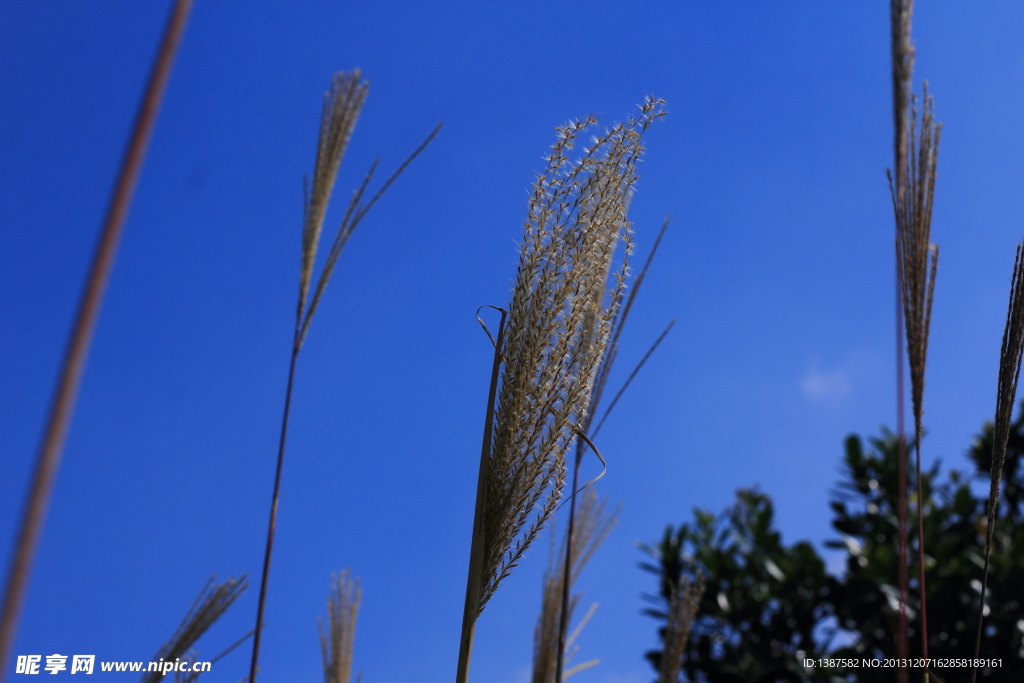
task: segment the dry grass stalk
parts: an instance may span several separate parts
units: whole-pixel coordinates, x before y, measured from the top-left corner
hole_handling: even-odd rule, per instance
[[[354,192],[333,240],[316,285],[312,288],[313,274],[327,207],[344,154],[368,92],[368,82],[360,81],[361,73],[356,70],[350,73],[339,73],[334,76],[330,90],[325,95],[311,189],[307,186],[304,207],[299,292],[289,371],[276,465],[258,602],[249,681],[255,683],[271,557],[274,539],[291,399],[298,355],[319,302],[339,257],[349,237],[379,198],[439,132],[440,126],[436,127],[369,199],[364,199],[378,163],[373,164],[360,185]]]
[[[922,500],[921,455],[924,375],[938,250],[930,241],[930,228],[940,128],[932,118],[932,100],[925,87],[920,135],[917,130],[917,112],[910,94],[915,53],[911,40],[913,0],[891,0],[892,73],[895,134],[894,147],[896,171],[895,181],[890,175],[890,185],[896,216],[897,279],[902,310],[897,313],[898,345],[902,346],[902,333],[906,328],[906,345],[910,368],[915,426],[915,463],[917,487],[917,519],[922,657],[928,657],[927,596]],[[903,396],[902,350],[898,348],[898,419],[900,497],[899,506],[900,603],[898,657],[907,658],[907,621],[908,571],[907,470],[906,441],[902,422]],[[907,670],[900,670],[900,680],[907,680]]]
[[[681,577],[678,586],[673,586],[672,595],[669,602],[658,683],[677,683],[685,658],[689,637],[698,614],[699,606],[705,590],[704,577],[699,573],[692,579],[687,576]]]
[[[912,100],[906,118],[908,145],[903,177],[889,178],[896,219],[896,252],[906,334],[906,346],[910,370],[912,403],[915,425],[915,464],[917,488],[917,519],[922,657],[927,658],[927,586],[925,576],[925,557],[922,502],[921,445],[923,434],[923,393],[929,331],[939,246],[930,243],[930,229],[941,127],[933,119],[933,101],[925,86],[919,131],[917,125],[917,109]]]
[[[566,454],[587,413],[597,367],[608,343],[612,324],[624,291],[625,263],[609,278],[612,260],[620,241],[630,247],[630,228],[626,213],[627,198],[636,181],[636,165],[643,151],[642,134],[663,113],[661,100],[647,99],[639,116],[616,126],[594,140],[577,159],[569,158],[577,138],[597,123],[594,117],[560,127],[545,169],[534,184],[507,324],[500,327],[492,389],[485,424],[457,680],[465,683],[476,620],[502,580],[507,577],[556,508],[564,485]]]
[[[155,59],[125,151],[95,248],[67,345],[29,484],[6,579],[0,616],[0,683],[4,682],[36,552],[42,532],[89,349],[121,235],[165,90],[192,5],[192,0],[176,0],[169,14]]]
[[[578,665],[562,675],[562,670],[574,653],[564,651],[571,648],[579,629],[560,646],[563,609],[567,610],[565,621],[570,620],[580,600],[580,594],[572,595],[572,587],[586,564],[617,523],[619,508],[607,513],[605,501],[599,501],[596,492],[589,487],[580,497],[578,509],[576,533],[571,537],[571,550],[568,530],[556,556],[553,545],[548,569],[544,576],[541,611],[535,631],[533,670],[533,683],[558,683],[571,674],[597,664],[597,659]],[[569,584],[565,589],[563,569],[566,561],[570,562]],[[562,597],[567,594],[571,594],[566,608]],[[562,666],[557,665],[559,657],[563,659]]]
[[[995,417],[993,432],[993,449],[990,470],[991,479],[988,503],[984,565],[974,657],[979,658],[988,577],[1001,479],[1005,460],[1013,406],[1016,397],[1018,380],[1024,352],[1024,247],[1018,243],[1011,284],[1009,303],[1000,356]],[[977,678],[977,666],[972,669],[972,682]]]
[[[171,638],[154,656],[153,661],[172,661],[186,657],[189,651],[196,642],[223,614],[247,587],[248,583],[244,576],[238,579],[230,579],[217,584],[213,577],[204,587]],[[161,672],[149,672],[141,678],[141,683],[156,683],[162,680],[166,674]]]
[[[911,26],[913,11],[913,0],[890,0],[891,23],[891,38],[894,124],[895,137],[894,146],[897,178],[905,174],[905,161],[907,157],[907,136],[906,116],[909,106],[915,51],[911,41]]]
[[[899,262],[897,261],[896,293],[897,297],[896,327],[897,331],[896,366],[898,466],[898,483],[900,493],[898,503],[898,541],[899,571],[898,582],[900,599],[897,656],[902,659],[908,656],[907,632],[908,566],[907,492],[908,484],[906,443],[904,413],[905,398],[903,361],[904,339],[901,286],[899,279]],[[894,156],[897,179],[904,179],[907,153],[907,142],[906,114],[910,97],[914,56],[914,50],[910,37],[912,13],[912,0],[890,0],[891,57],[892,73],[894,130]],[[906,190],[901,182],[897,182],[897,198],[901,203]],[[900,669],[900,682],[907,681],[907,670]]]
[[[575,496],[579,489],[579,472],[587,446],[600,430],[608,416],[645,363],[673,326],[674,320],[669,324],[638,363],[606,409],[596,427],[592,428],[594,418],[617,355],[619,339],[633,304],[671,220],[667,217],[659,232],[643,266],[635,278],[623,304],[613,320],[611,337],[598,368],[592,390],[590,408],[582,424],[582,433],[591,437],[577,439],[571,481],[567,533],[569,551],[563,561],[563,586],[569,586],[571,566],[573,562],[572,553],[575,524],[576,501]],[[566,660],[565,652],[570,612],[570,595],[568,590],[563,590],[558,637],[558,651],[555,660],[557,669],[555,681],[563,678],[561,668]]]
[[[909,108],[914,56],[914,50],[911,40],[912,0],[890,0],[891,55],[892,67],[894,129],[894,153],[896,173],[895,201],[900,207],[905,203],[908,150],[907,143],[908,132],[907,115]],[[907,453],[904,420],[904,405],[905,401],[903,359],[904,336],[902,303],[901,264],[897,256],[897,347],[896,351],[897,435],[899,450],[898,475],[899,492],[898,513],[898,554],[899,558],[898,581],[900,599],[897,650],[897,657],[904,660],[908,655],[908,627],[907,608],[909,588],[908,569],[908,495]],[[902,667],[899,671],[899,680],[903,683],[908,679],[908,670]]]
[[[327,601],[328,623],[326,630],[322,620],[318,619],[319,632],[325,683],[349,683],[353,664],[354,642],[356,624],[362,593],[358,580],[352,578],[350,570],[334,575],[332,592]]]

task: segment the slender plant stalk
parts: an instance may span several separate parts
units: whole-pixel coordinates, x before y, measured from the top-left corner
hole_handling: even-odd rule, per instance
[[[436,127],[369,199],[364,199],[378,163],[373,164],[353,196],[338,228],[315,287],[312,287],[313,272],[328,204],[341,163],[368,92],[368,82],[360,81],[361,73],[357,70],[350,73],[339,73],[334,76],[330,90],[325,94],[311,189],[307,189],[304,207],[299,291],[280,436],[276,461],[258,603],[248,683],[256,683],[264,613],[276,527],[291,401],[298,356],[321,298],[339,257],[351,234],[375,203],[408,166],[438,134],[440,126]]]
[[[941,127],[933,118],[933,103],[925,82],[920,125],[918,130],[917,111],[910,93],[914,51],[910,38],[913,0],[892,0],[891,5],[896,169],[895,182],[890,174],[890,185],[896,220],[896,248],[899,288],[902,295],[902,308],[911,380],[911,393],[915,424],[915,467],[917,498],[917,521],[920,610],[921,657],[928,660],[928,631],[923,479],[921,473],[921,448],[923,433],[923,391],[931,313],[939,248],[930,242],[930,229]],[[906,504],[901,498],[901,540],[902,554],[906,555]],[[901,608],[901,642],[905,640],[905,603]],[[906,487],[902,484],[901,497],[906,498]],[[901,467],[906,468],[905,458],[901,458]],[[906,567],[906,560],[901,558],[901,566]],[[901,584],[901,597],[905,597],[904,588]]]
[[[36,459],[34,471],[25,502],[4,590],[3,607],[0,617],[0,683],[4,682],[33,564],[43,527],[91,341],[123,228],[166,87],[192,4],[192,0],[176,0],[168,19],[125,151],[82,292]]]
[[[262,630],[263,618],[273,547],[276,531],[276,523],[280,492],[280,487],[291,399],[298,353],[297,349],[293,349],[290,364],[279,443],[278,456],[276,461],[274,482],[266,543],[261,575],[260,589],[258,598],[256,623],[253,633],[253,647],[249,680],[254,683],[258,665],[258,656]]]
[[[635,368],[607,409],[595,429],[591,432],[592,423],[617,354],[619,337],[627,319],[633,303],[671,220],[667,217],[660,230],[644,265],[636,277],[623,305],[614,320],[610,341],[599,366],[590,401],[591,409],[584,419],[582,432],[594,438],[622,394],[672,326],[672,322],[657,339]],[[558,649],[555,660],[556,672],[554,680],[558,683],[563,679],[563,669],[570,614],[570,574],[573,561],[576,502],[578,487],[579,472],[587,445],[588,439],[577,439],[571,480],[567,532],[567,551],[563,564],[561,608],[559,612]]]
[[[552,528],[552,550],[548,569],[544,574],[541,611],[535,631],[534,646],[533,683],[558,683],[574,673],[596,665],[600,660],[591,660],[575,666],[563,673],[563,669],[574,652],[566,653],[597,606],[590,610],[573,633],[561,640],[560,627],[568,620],[562,619],[562,610],[568,609],[570,619],[580,600],[580,594],[573,594],[567,606],[562,597],[572,592],[572,588],[587,563],[615,526],[621,506],[610,512],[606,512],[606,502],[599,501],[593,488],[587,488],[580,497],[576,533],[572,538],[573,547],[569,546],[570,539],[567,534],[555,553],[555,534]],[[567,587],[563,571],[565,559],[572,557]]]
[[[988,504],[982,588],[980,594],[979,611],[974,653],[975,663],[980,656],[980,652],[987,585],[1001,479],[1005,460],[1011,420],[1024,349],[1024,247],[1018,243],[1012,279],[1007,317],[1002,342],[1000,357],[990,473],[991,477]],[[972,669],[972,683],[976,682],[978,668],[976,662]]]
[[[896,386],[898,477],[899,494],[898,499],[898,580],[900,600],[899,605],[897,650],[898,658],[905,661],[908,655],[908,623],[907,606],[909,590],[908,559],[908,455],[905,420],[905,374],[903,357],[904,349],[904,326],[901,285],[898,262],[897,261],[895,283],[896,305]],[[908,680],[909,672],[906,667],[899,667],[899,680],[904,683]]]
[[[467,682],[475,622],[502,580],[509,575],[557,507],[565,482],[565,457],[588,412],[592,388],[623,293],[626,262],[610,278],[611,264],[619,243],[631,244],[626,205],[636,179],[636,165],[643,151],[642,134],[663,113],[661,100],[647,99],[639,116],[600,135],[575,160],[570,155],[577,137],[597,122],[593,117],[561,127],[544,171],[533,185],[518,270],[502,341],[496,348],[500,379],[492,373],[493,400],[489,397],[477,495],[457,677],[458,683]]]
[[[905,394],[903,361],[904,335],[904,323],[902,305],[902,293],[901,266],[897,256],[897,408],[898,484],[900,488],[898,502],[898,553],[899,559],[898,580],[900,597],[897,648],[897,657],[901,660],[908,658],[908,627],[907,606],[909,593],[908,560],[908,459],[904,419]],[[894,152],[897,181],[896,190],[898,204],[902,204],[907,190],[900,179],[906,176],[907,143],[906,114],[909,103],[914,56],[914,49],[910,39],[913,0],[891,0],[890,4],[894,127]],[[899,667],[899,683],[907,683],[909,671],[904,667]]]

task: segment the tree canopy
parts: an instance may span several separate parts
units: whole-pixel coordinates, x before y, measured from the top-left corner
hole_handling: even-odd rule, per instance
[[[831,576],[820,552],[807,540],[786,546],[774,524],[771,497],[755,488],[738,490],[736,502],[718,515],[696,508],[692,522],[667,528],[659,544],[642,547],[652,559],[640,565],[658,576],[659,588],[647,613],[664,622],[669,598],[686,582],[702,574],[706,587],[690,636],[683,672],[692,683],[858,682],[893,681],[893,669],[863,667],[805,667],[805,659],[882,659],[895,656],[898,617],[898,440],[887,430],[881,436],[865,441],[854,434],[846,438],[842,477],[829,496],[835,537],[825,544],[845,554],[843,575]],[[972,658],[978,617],[986,525],[987,485],[992,448],[992,424],[985,424],[968,451],[969,471],[952,469],[943,477],[940,462],[922,472],[927,588],[929,655],[934,658]],[[991,682],[1016,681],[1024,658],[1024,542],[1024,411],[1011,426],[988,583],[980,658],[1001,660],[1001,666],[980,669],[978,679]],[[919,622],[920,586],[912,577],[908,604],[910,657],[920,656]],[[967,668],[935,668],[942,681],[961,680]],[[657,670],[662,655],[660,648],[646,655]]]

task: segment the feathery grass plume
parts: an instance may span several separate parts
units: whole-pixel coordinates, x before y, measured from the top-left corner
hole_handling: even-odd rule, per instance
[[[666,621],[658,683],[677,683],[681,672],[691,631],[697,617],[699,606],[705,590],[705,582],[702,574],[697,573],[693,579],[688,576],[681,576],[678,585],[672,586]]]
[[[317,307],[338,259],[351,234],[376,202],[398,177],[439,133],[439,124],[367,201],[365,197],[377,165],[375,161],[354,193],[338,228],[312,294],[313,273],[328,203],[345,152],[368,92],[368,83],[360,80],[360,71],[334,75],[330,90],[325,94],[311,188],[307,186],[304,204],[299,291],[289,370],[275,472],[254,634],[249,683],[255,683],[271,557],[274,539],[291,399],[298,355]]]
[[[323,620],[318,617],[318,624],[325,683],[350,683],[352,670],[356,624],[362,593],[358,580],[353,578],[349,569],[332,577],[333,587],[327,602],[327,629],[324,628]]]
[[[642,135],[663,113],[663,101],[647,98],[639,115],[595,138],[577,159],[569,156],[578,137],[598,122],[592,117],[560,127],[545,168],[533,185],[510,309],[498,329],[481,456],[457,679],[466,682],[475,623],[500,583],[511,572],[557,506],[565,481],[565,456],[587,413],[595,373],[606,348],[625,285],[626,261],[609,277],[618,243],[625,242],[627,254],[631,243],[625,204],[637,178],[636,167],[643,150]]]
[[[998,374],[997,397],[993,434],[993,446],[990,470],[991,478],[988,505],[984,563],[974,658],[979,658],[988,577],[1001,479],[1006,456],[1013,404],[1015,399],[1024,349],[1024,246],[1018,243],[1011,283],[1008,312],[1002,341]],[[977,665],[972,668],[972,683],[977,678]]]
[[[571,639],[567,638],[563,649],[559,643],[563,608],[568,610],[568,621],[578,605],[580,598],[579,594],[571,595],[567,609],[563,603],[563,595],[571,593],[572,587],[586,564],[617,523],[619,508],[607,513],[605,500],[599,501],[593,488],[588,488],[580,495],[576,533],[571,537],[572,549],[568,549],[570,538],[567,532],[556,555],[554,551],[554,531],[552,527],[552,550],[549,566],[544,576],[541,611],[535,631],[533,670],[533,683],[557,683],[573,674],[597,664],[599,660],[592,660],[576,666],[562,674],[562,670],[574,653],[564,654],[564,648],[571,648],[573,641],[592,612],[588,612]],[[568,587],[565,589],[563,568],[567,559],[571,562]],[[558,667],[557,660],[559,656],[563,657],[562,667]]]
[[[925,557],[922,500],[921,453],[924,379],[932,305],[938,256],[938,246],[930,242],[930,228],[941,126],[933,119],[933,102],[925,84],[920,126],[918,131],[917,110],[912,97],[906,117],[908,144],[902,179],[897,177],[895,183],[890,175],[890,184],[896,219],[896,251],[911,382],[911,394],[915,425],[915,464],[917,488],[917,521],[920,606],[920,629],[922,640],[922,657],[928,657],[927,630],[927,586],[925,576]]]
[[[237,579],[230,578],[220,583],[215,582],[215,577],[211,578],[203,588],[169,641],[163,645],[151,661],[173,662],[185,656],[196,642],[220,617],[233,603],[249,584],[244,576]],[[165,677],[167,672],[147,672],[141,679],[141,683],[157,683]]]
[[[597,434],[618,401],[651,355],[674,325],[674,320],[670,322],[634,368],[605,411],[597,426],[592,431],[592,425],[618,351],[619,339],[633,304],[671,220],[666,218],[642,268],[636,276],[623,304],[613,320],[611,337],[598,368],[592,389],[590,408],[582,423],[582,432],[591,438],[577,440],[571,478],[567,533],[569,551],[563,559],[563,588],[571,585],[570,574],[575,543],[570,541],[574,537],[576,504],[575,495],[578,491],[579,473],[587,445]],[[562,665],[566,660],[565,652],[568,627],[570,594],[567,587],[562,593],[561,619],[558,630],[558,652],[555,658],[557,671],[555,680],[562,680]],[[599,453],[594,454],[603,461]]]

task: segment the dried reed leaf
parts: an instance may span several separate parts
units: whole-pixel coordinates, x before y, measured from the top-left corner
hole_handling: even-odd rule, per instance
[[[594,384],[591,406],[595,408],[600,404],[604,389],[618,353],[619,339],[633,305],[670,223],[670,218],[666,218],[658,234],[643,266],[635,277],[623,304],[617,314],[613,324],[611,337],[598,371]],[[595,415],[594,411],[589,412],[583,426],[585,431],[591,438],[595,437],[615,405],[618,399],[625,391],[632,380],[674,323],[670,323],[668,327],[659,337],[635,368],[604,413],[597,427],[591,430],[591,425]],[[578,447],[585,442],[578,442]]]
[[[356,624],[362,593],[358,581],[352,577],[350,569],[333,576],[332,592],[327,601],[327,629],[318,617],[322,658],[325,683],[350,683],[352,670]]]
[[[633,369],[608,406],[605,410],[600,420],[592,433],[595,437],[618,402],[628,389],[632,382],[649,359],[674,326],[675,320],[671,320],[648,349]],[[582,439],[579,443],[586,443]]]

